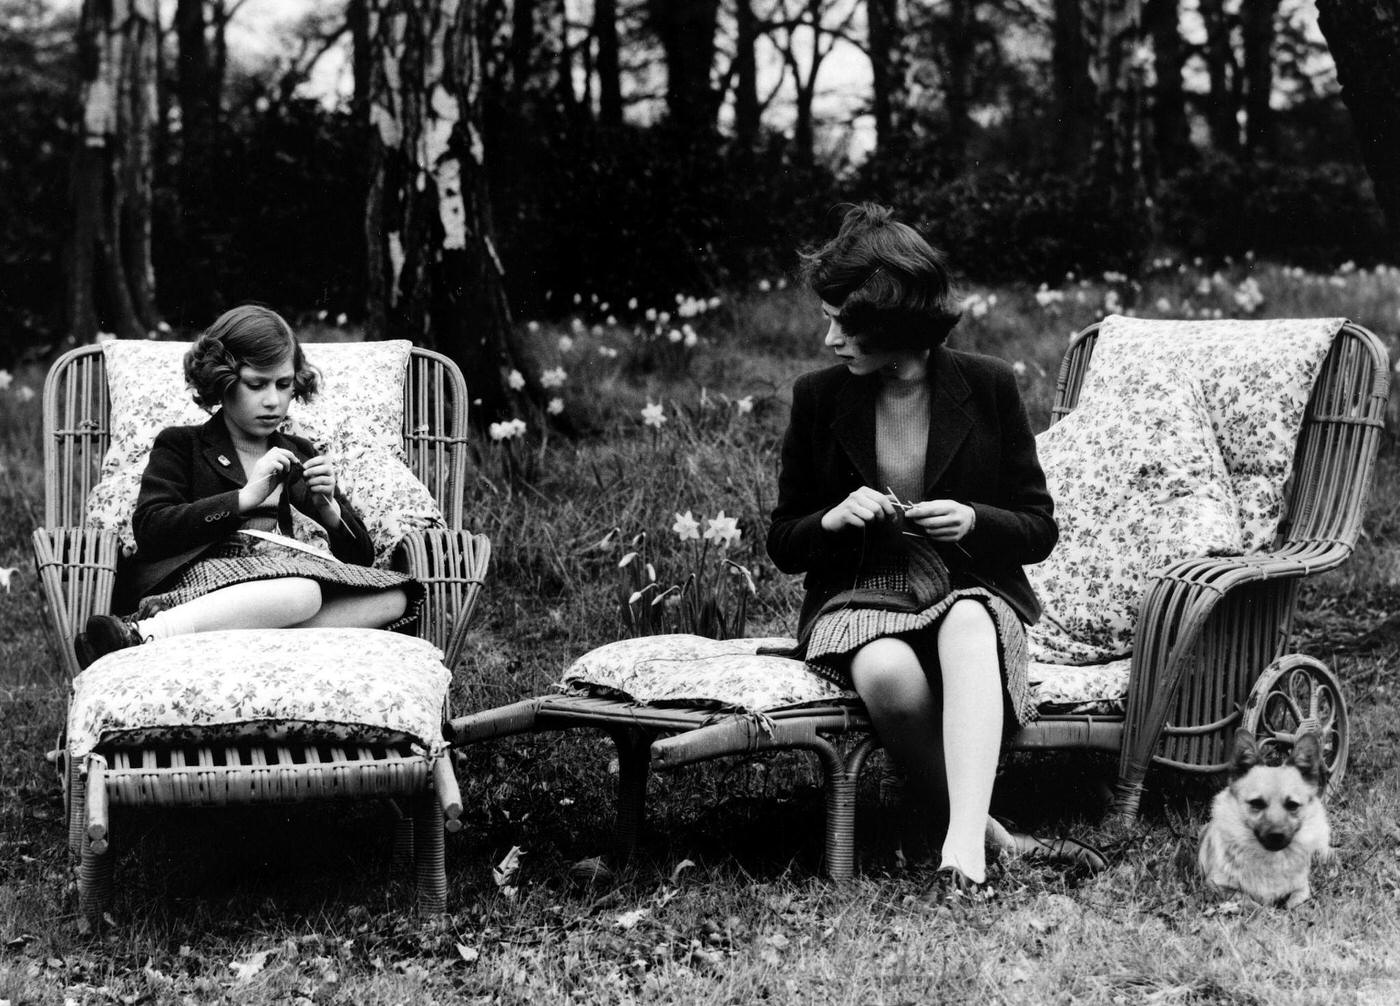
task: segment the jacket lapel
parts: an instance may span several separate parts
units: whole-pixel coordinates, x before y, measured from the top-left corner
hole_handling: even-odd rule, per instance
[[[220,414],[216,413],[200,428],[200,450],[205,466],[233,485],[240,488],[246,484],[246,477],[226,426]]]
[[[835,397],[831,426],[833,434],[855,468],[863,484],[878,489],[878,474],[875,443],[875,402],[879,381],[873,377],[848,377],[838,389]]]
[[[924,499],[933,498],[933,490],[971,429],[972,418],[963,404],[970,394],[968,386],[953,355],[945,347],[939,346],[930,356],[930,369],[932,384],[930,400],[930,429],[924,468]]]

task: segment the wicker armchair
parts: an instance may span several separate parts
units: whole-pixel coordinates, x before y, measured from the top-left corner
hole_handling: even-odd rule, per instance
[[[399,817],[394,845],[396,858],[416,860],[419,907],[441,911],[446,899],[442,832],[459,830],[460,796],[448,755],[427,759],[404,744],[360,743],[342,738],[321,743],[242,742],[101,747],[81,760],[60,752],[71,853],[77,857],[80,910],[95,925],[111,902],[113,869],[108,807],[213,806],[357,797],[393,798],[413,808]],[[90,615],[110,611],[118,556],[117,534],[87,525],[84,503],[96,482],[114,427],[102,348],[90,345],[66,353],[51,367],[44,388],[45,524],[33,534],[34,555],[46,605],[52,645],[70,679],[78,673],[73,637]],[[393,565],[417,577],[428,588],[418,634],[441,650],[449,670],[458,661],[489,558],[489,540],[463,529],[466,464],[467,388],[455,363],[437,353],[413,348],[405,375],[402,441],[410,470],[428,489],[443,512],[445,527],[415,532],[399,543]]]
[[[1137,625],[1126,711],[1120,715],[1045,715],[1019,732],[1012,743],[1019,749],[1075,748],[1104,750],[1120,754],[1114,814],[1129,822],[1135,819],[1146,771],[1153,762],[1189,772],[1212,773],[1226,767],[1233,728],[1242,724],[1286,744],[1305,724],[1319,727],[1334,780],[1344,773],[1348,743],[1346,712],[1341,685],[1329,669],[1314,658],[1289,652],[1295,606],[1301,578],[1333,568],[1349,556],[1358,534],[1382,431],[1390,375],[1384,347],[1372,333],[1347,323],[1336,336],[1312,390],[1298,441],[1286,510],[1290,517],[1276,550],[1239,557],[1186,559],[1152,576]],[[616,847],[623,858],[633,849],[643,817],[647,771],[778,748],[807,750],[817,754],[826,780],[825,870],[835,880],[852,875],[856,781],[875,743],[865,711],[857,701],[770,711],[762,717],[703,708],[651,705],[604,697],[554,693],[461,717],[452,722],[458,745],[524,732],[592,727],[608,732],[618,747],[619,767]],[[1097,324],[1075,336],[1059,371],[1053,418],[1060,419],[1074,409],[1098,336]]]

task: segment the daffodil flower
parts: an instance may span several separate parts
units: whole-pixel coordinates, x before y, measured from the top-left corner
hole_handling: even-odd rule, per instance
[[[647,406],[641,410],[641,416],[645,425],[650,426],[658,430],[667,422],[663,406],[659,403],[648,402]]]
[[[742,533],[737,527],[737,519],[725,515],[724,511],[720,510],[715,517],[707,521],[707,526],[703,536],[705,540],[714,542],[719,548],[726,549],[740,540]]]
[[[507,384],[512,390],[519,391],[525,387],[525,378],[519,371],[512,369],[507,377]]]
[[[700,525],[694,518],[691,511],[687,510],[684,514],[675,513],[675,522],[672,529],[680,541],[695,540],[700,540]]]

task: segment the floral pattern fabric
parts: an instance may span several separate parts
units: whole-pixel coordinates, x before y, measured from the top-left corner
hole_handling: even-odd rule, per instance
[[[685,633],[631,638],[603,645],[578,658],[563,674],[559,687],[565,691],[620,695],[642,704],[688,704],[755,713],[812,704],[859,702],[856,692],[841,688],[806,669],[802,660],[760,653],[760,649],[792,649],[797,640],[782,637],[714,640]],[[1031,692],[1043,712],[1121,712],[1125,700],[1130,659],[1099,667],[1052,667],[1031,662]]]
[[[1138,611],[1150,574],[1189,556],[1238,554],[1242,549],[1239,513],[1225,464],[1207,416],[1200,385],[1169,370],[1136,381],[1096,386],[1067,417],[1037,436],[1039,456],[1056,509],[1060,539],[1047,561],[1027,567],[1027,576],[1045,608],[1041,620],[1028,629],[1031,659],[1046,663],[1080,665],[1116,659],[1131,652]]]
[[[306,358],[321,373],[320,393],[310,402],[292,402],[284,431],[305,437],[336,460],[340,487],[365,523],[375,545],[376,565],[385,566],[396,543],[413,530],[442,526],[442,513],[428,491],[407,468],[401,442],[403,422],[403,386],[411,345],[403,340],[368,343],[303,343]],[[111,410],[111,441],[103,462],[100,480],[85,502],[88,525],[114,531],[125,555],[136,551],[131,519],[155,435],[166,426],[203,424],[209,415],[193,403],[184,381],[183,360],[189,344],[116,339],[103,345]],[[324,533],[316,522],[296,512],[292,513],[296,538],[328,552]]]
[[[1081,395],[1092,397],[1114,386],[1134,388],[1167,371],[1191,376],[1201,384],[1208,417],[1220,447],[1240,511],[1244,551],[1251,552],[1271,547],[1283,515],[1286,485],[1305,408],[1323,361],[1345,318],[1258,320],[1166,321],[1110,316],[1101,327]]]
[[[101,745],[134,746],[153,741],[165,745],[228,742],[246,739],[318,742],[338,740],[384,743],[408,740],[428,755],[445,749],[443,727],[450,674],[437,647],[419,638],[373,629],[228,630],[177,636],[109,653],[73,679],[66,734],[70,755],[81,758]]]
[[[1028,670],[1031,689],[1041,714],[1072,714],[1123,715],[1131,667],[1131,656],[1104,663],[1078,666],[1057,665],[1031,661]]]

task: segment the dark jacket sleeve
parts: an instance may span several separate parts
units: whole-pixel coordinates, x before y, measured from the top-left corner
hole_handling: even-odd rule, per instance
[[[794,386],[790,421],[781,446],[777,504],[772,512],[766,544],[769,556],[780,571],[791,574],[815,571],[843,575],[855,569],[860,557],[862,537],[858,529],[844,528],[835,532],[828,531],[821,526],[822,517],[845,497],[846,493],[820,479],[813,450],[819,421],[817,384],[820,374],[808,374],[798,379]]]
[[[1053,504],[1037,454],[1035,438],[1012,369],[1001,365],[996,371],[996,400],[1002,440],[999,500],[996,505],[984,502],[970,502],[976,514],[975,527],[960,543],[975,563],[983,558],[999,564],[1030,565],[1047,559],[1058,538],[1058,528],[1053,515]]]
[[[237,487],[197,499],[193,488],[196,439],[184,428],[171,427],[158,434],[141,481],[140,493],[132,516],[133,532],[140,558],[147,560],[165,558],[213,543],[237,530],[241,523]]]

